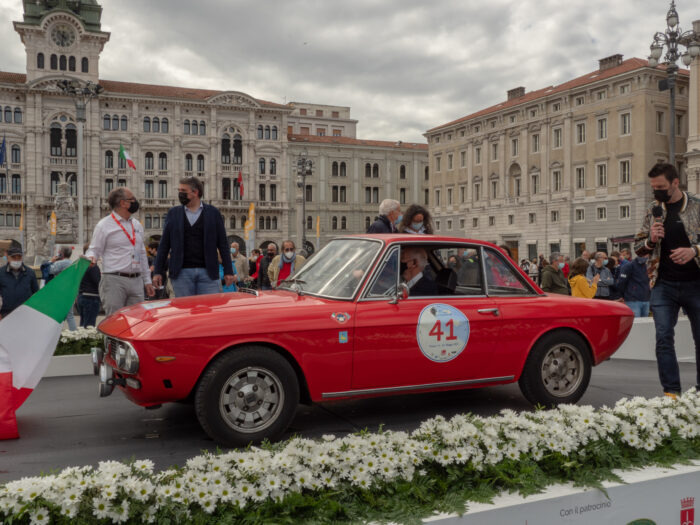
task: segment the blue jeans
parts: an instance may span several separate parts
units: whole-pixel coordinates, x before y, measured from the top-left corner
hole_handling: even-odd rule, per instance
[[[221,280],[217,279],[211,279],[207,273],[206,268],[183,268],[180,272],[177,278],[171,278],[173,289],[176,297],[220,293],[222,290]]]
[[[78,295],[78,310],[80,317],[80,327],[96,326],[96,322],[100,307],[100,298],[97,296],[92,296]]]
[[[681,389],[679,369],[674,344],[674,328],[677,322],[680,307],[684,307],[689,319],[695,346],[697,373],[696,381],[700,386],[700,281],[681,282],[677,281],[668,281],[659,279],[651,292],[651,299],[650,304],[653,315],[656,331],[656,354],[659,376],[664,392],[680,393]]]
[[[650,305],[649,301],[626,301],[625,303],[634,313],[635,317],[649,317]]]
[[[74,332],[77,328],[74,315],[73,312],[73,305],[71,305],[70,309],[67,314],[66,321],[70,330]]]

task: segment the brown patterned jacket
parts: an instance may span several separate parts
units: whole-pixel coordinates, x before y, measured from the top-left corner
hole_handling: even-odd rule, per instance
[[[653,201],[647,207],[641,230],[635,235],[635,251],[638,256],[648,257],[647,268],[650,280],[650,285],[652,289],[657,279],[661,250],[661,241],[652,246],[649,236],[650,227],[653,222],[652,208],[660,203]],[[700,254],[700,197],[683,191],[683,203],[679,213],[679,217],[683,224],[691,246],[696,247],[696,251]],[[665,204],[661,203],[663,210],[662,220],[666,220],[667,212]],[[695,257],[695,261],[700,268],[700,257]]]

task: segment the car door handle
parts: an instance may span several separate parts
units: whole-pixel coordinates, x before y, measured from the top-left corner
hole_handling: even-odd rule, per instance
[[[496,317],[500,315],[499,309],[497,308],[485,308],[483,309],[478,309],[477,312],[481,314],[493,314],[493,316],[497,316]]]

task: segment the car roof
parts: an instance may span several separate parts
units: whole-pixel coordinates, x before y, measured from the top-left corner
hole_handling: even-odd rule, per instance
[[[352,238],[362,238],[366,239],[379,240],[387,244],[395,242],[407,242],[434,243],[448,242],[470,244],[475,244],[492,247],[498,249],[496,245],[486,241],[475,239],[437,235],[424,235],[394,233],[390,234],[354,234],[335,237],[335,239]]]

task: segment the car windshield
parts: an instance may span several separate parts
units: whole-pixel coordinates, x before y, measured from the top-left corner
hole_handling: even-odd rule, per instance
[[[282,283],[279,288],[299,290],[304,293],[336,298],[351,299],[355,294],[382,246],[381,242],[359,239],[337,239],[331,241],[307,262],[303,268],[288,280]]]

